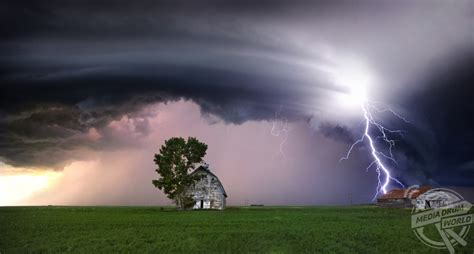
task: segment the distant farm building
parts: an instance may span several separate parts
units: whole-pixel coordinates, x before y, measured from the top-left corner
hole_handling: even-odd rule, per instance
[[[187,193],[194,199],[195,203],[192,209],[217,209],[221,210],[225,208],[227,195],[224,189],[222,184],[216,175],[211,172],[210,171],[207,165],[204,165],[199,167],[190,174],[194,175],[197,174],[203,177],[187,189]]]
[[[448,193],[441,189],[437,190],[436,190],[429,192],[427,192],[422,194],[417,198],[416,207],[416,208],[421,209],[439,208],[455,202],[459,200],[460,199],[456,196],[452,194]]]
[[[417,205],[417,199],[418,197],[432,188],[431,186],[423,186],[418,188],[398,189],[393,189],[377,198],[377,205],[384,207],[412,207]]]

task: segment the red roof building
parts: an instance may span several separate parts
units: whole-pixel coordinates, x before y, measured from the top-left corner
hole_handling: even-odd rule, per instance
[[[416,202],[416,198],[420,195],[426,192],[432,188],[431,186],[424,186],[417,188],[413,187],[406,189],[393,189],[377,198],[377,205],[385,207],[413,207]]]

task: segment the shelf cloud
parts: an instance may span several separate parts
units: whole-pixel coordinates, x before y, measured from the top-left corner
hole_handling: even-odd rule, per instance
[[[422,1],[355,1],[266,1],[256,4],[246,1],[234,4],[217,1],[140,1],[127,1],[31,1],[27,2],[5,1],[1,2],[0,85],[0,161],[13,166],[37,168],[46,167],[61,170],[73,161],[88,157],[92,151],[111,151],[124,147],[139,146],[136,136],[147,136],[151,127],[148,119],[155,115],[151,106],[186,100],[197,104],[210,126],[217,120],[233,126],[252,121],[273,121],[280,110],[289,122],[305,122],[316,131],[338,142],[349,144],[360,137],[357,117],[352,110],[340,110],[340,99],[347,91],[333,83],[326,70],[336,68],[348,60],[360,62],[370,68],[377,82],[369,87],[370,98],[388,105],[410,119],[410,124],[402,126],[409,132],[396,145],[396,155],[402,165],[397,169],[405,182],[474,185],[474,171],[471,155],[474,147],[473,122],[468,120],[474,113],[472,100],[473,18],[469,1],[444,2]],[[127,135],[121,135],[115,123],[128,120]],[[389,126],[399,127],[398,123],[388,121]]]

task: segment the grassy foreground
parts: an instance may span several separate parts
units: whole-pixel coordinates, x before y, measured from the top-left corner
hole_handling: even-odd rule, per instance
[[[66,252],[81,253],[179,253],[183,252],[218,253],[400,253],[449,253],[445,250],[436,250],[423,245],[414,235],[410,228],[410,211],[402,209],[383,209],[375,207],[294,207],[228,208],[224,211],[193,211],[179,212],[171,208],[147,207],[2,207],[0,211],[0,253],[62,253]],[[473,231],[468,238],[468,246],[463,248],[456,247],[457,253],[473,253],[474,242]]]

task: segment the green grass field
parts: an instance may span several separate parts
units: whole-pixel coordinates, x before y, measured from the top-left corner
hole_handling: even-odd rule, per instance
[[[410,211],[403,209],[385,209],[366,206],[356,207],[261,207],[257,208],[231,207],[223,211],[190,211],[180,212],[171,208],[149,207],[6,207],[0,208],[0,253],[7,253],[183,253],[195,252],[208,253],[449,253],[445,250],[436,250],[423,245],[414,235],[410,228]],[[473,253],[474,242],[473,231],[467,240],[469,246],[462,248],[456,247],[458,253]]]

